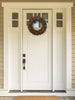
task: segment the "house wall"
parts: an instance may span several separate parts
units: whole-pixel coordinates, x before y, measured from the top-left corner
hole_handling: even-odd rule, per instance
[[[74,3],[74,7],[72,9],[72,88],[75,88],[75,0],[35,0],[37,1],[33,0],[32,1],[32,2],[72,2]],[[4,60],[3,55],[3,8],[1,8],[1,3],[4,2],[31,2],[31,1],[32,0],[0,0],[0,88],[3,88],[3,82],[4,84],[3,79],[3,68],[4,70],[3,66],[4,68],[3,63],[3,58]]]

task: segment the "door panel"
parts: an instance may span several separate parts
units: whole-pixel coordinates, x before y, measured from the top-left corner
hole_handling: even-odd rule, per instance
[[[66,90],[66,14],[65,9],[61,9],[63,8],[59,9],[55,9],[53,14],[54,18],[53,17],[54,22],[53,25],[54,23],[53,32],[54,30],[53,35],[53,84],[54,90]],[[62,22],[63,23],[58,23],[58,22]],[[58,24],[60,25],[57,25]]]
[[[51,76],[52,72],[51,69],[52,71],[52,54],[51,56],[52,52],[52,27],[51,23],[52,19],[52,11],[50,10],[23,10],[23,53],[26,54],[26,58],[25,56],[26,61],[25,65],[25,69],[23,69],[23,76],[22,80],[23,86],[23,90],[51,90],[52,88],[52,80]],[[27,24],[30,18],[34,17],[32,16],[38,16],[43,17],[47,24],[48,25],[46,31],[41,35],[33,35],[33,34],[29,32]],[[36,26],[34,27],[37,27],[37,23]]]
[[[20,64],[21,60],[21,51],[20,53],[21,49],[21,42],[20,44],[21,40],[21,31],[20,27],[21,29],[21,24],[19,23],[19,25],[18,27],[15,27],[11,24],[14,22],[18,22],[16,21],[21,22],[19,21],[21,21],[20,11],[21,10],[17,9],[11,8],[13,9],[9,9],[8,12],[8,20],[9,18],[8,22],[7,27],[8,25],[8,34],[7,32],[8,36],[7,38],[8,44],[7,48],[8,50],[8,67],[7,65],[8,70],[8,74],[6,75],[8,75],[8,79],[5,80],[8,80],[8,90],[20,90],[21,88],[21,62]],[[11,16],[13,16],[13,14],[18,14],[19,18],[15,19]]]

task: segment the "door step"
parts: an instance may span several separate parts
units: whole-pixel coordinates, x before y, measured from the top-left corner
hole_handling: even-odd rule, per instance
[[[66,93],[66,90],[56,90],[53,92],[60,93]]]
[[[52,90],[22,90],[24,91],[18,90],[10,90],[9,93],[24,93],[31,92],[31,93],[35,92],[36,94],[36,92],[43,93],[52,93]]]

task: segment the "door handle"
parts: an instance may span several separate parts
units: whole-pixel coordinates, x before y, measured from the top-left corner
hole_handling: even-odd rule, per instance
[[[27,69],[25,67],[26,59],[23,59],[23,70]]]
[[[26,63],[26,59],[23,59],[23,64],[25,64]]]

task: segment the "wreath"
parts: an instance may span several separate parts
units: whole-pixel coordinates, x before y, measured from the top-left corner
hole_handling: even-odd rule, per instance
[[[31,33],[35,35],[39,35],[43,34],[46,30],[47,26],[45,20],[43,18],[39,17],[34,17],[30,19],[28,23],[28,28]],[[40,30],[36,30],[33,28],[33,24],[37,22],[35,21],[37,21],[42,24],[42,26]]]

